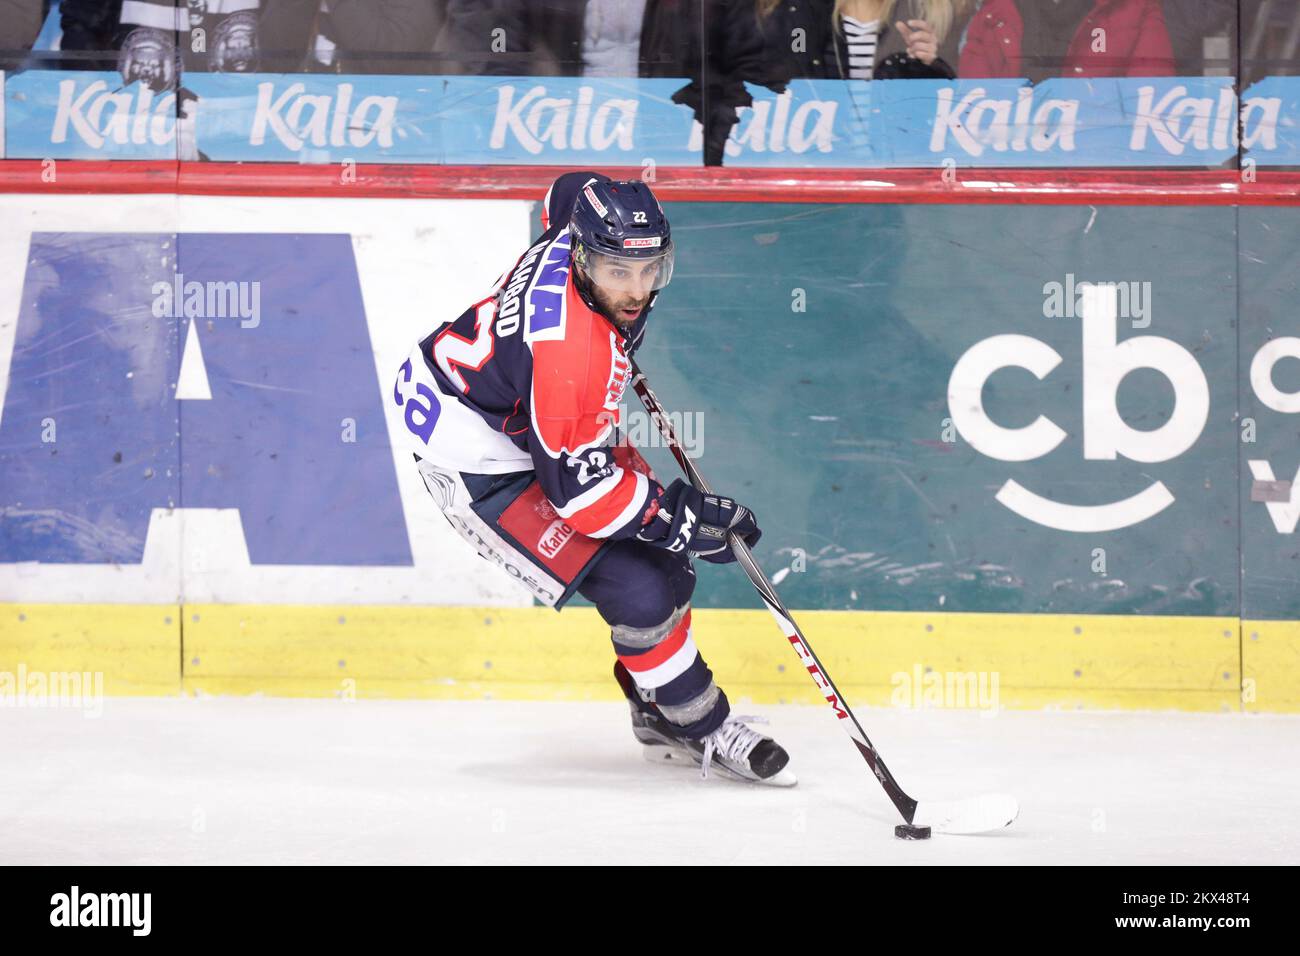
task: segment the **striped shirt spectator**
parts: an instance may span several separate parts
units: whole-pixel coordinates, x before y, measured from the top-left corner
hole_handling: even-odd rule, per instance
[[[864,22],[844,14],[840,19],[847,46],[847,76],[851,79],[872,79],[879,29],[879,20]]]

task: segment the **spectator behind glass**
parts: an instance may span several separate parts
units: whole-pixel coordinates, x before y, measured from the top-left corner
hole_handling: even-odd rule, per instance
[[[177,87],[184,72],[248,72],[258,70],[260,62],[257,32],[257,0],[62,0],[60,7],[63,52],[105,51],[107,57],[64,57],[61,62],[68,69],[119,71],[127,83],[140,79],[156,92]]]
[[[853,79],[954,78],[960,34],[973,9],[973,0],[756,0],[754,5],[763,33],[769,79],[776,84],[795,78]]]
[[[969,24],[958,70],[962,78],[1023,77],[1034,83],[1053,77],[1174,76],[1175,65],[1171,43],[1160,0],[987,0]]]
[[[1177,76],[1237,76],[1236,40],[1237,0],[1163,0],[1163,11],[1175,58],[1176,67],[1175,72]]]
[[[48,0],[0,0],[0,70],[12,70],[23,63],[41,29],[48,7]]]
[[[64,69],[109,71],[117,69],[118,32],[121,0],[62,0],[59,11],[62,39],[60,45],[62,51],[68,55],[59,57],[59,66]],[[103,51],[106,55],[100,59],[87,54]]]
[[[704,164],[720,166],[727,137],[736,120],[736,108],[753,104],[743,81],[763,79],[763,43],[750,0],[572,0],[448,0],[446,27],[438,42],[438,50],[458,57],[463,71],[475,75],[532,75],[685,77],[691,82],[673,94],[673,101],[690,107],[704,127]],[[708,81],[701,72],[707,50]]]
[[[446,71],[432,60],[433,44],[444,19],[445,0],[264,0],[260,24],[260,36],[264,55],[276,72],[326,72],[354,74],[438,74]]]
[[[1300,4],[1273,0],[1241,0],[1240,16],[1242,42],[1240,72],[1242,89],[1248,88],[1261,79],[1271,76],[1300,76]]]

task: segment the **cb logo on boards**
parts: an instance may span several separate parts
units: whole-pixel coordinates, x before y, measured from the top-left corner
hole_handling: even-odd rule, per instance
[[[1209,413],[1209,386],[1203,370],[1188,350],[1170,339],[1146,334],[1117,342],[1117,291],[1114,285],[1082,285],[1083,416],[1084,459],[1115,460],[1118,456],[1144,463],[1166,462],[1186,452],[1200,437]],[[1044,380],[1062,361],[1062,356],[1042,340],[1022,334],[998,334],[976,343],[959,358],[948,380],[948,405],[953,424],[968,444],[987,457],[1010,462],[1032,461],[1051,453],[1067,436],[1067,432],[1042,413],[1029,425],[1013,428],[995,423],[983,408],[982,390],[989,377],[1001,368],[1020,367]],[[1176,500],[1172,492],[1159,479],[1126,499],[1095,505],[1082,505],[1045,498],[1008,478],[994,497],[1015,514],[1046,527],[1071,532],[1106,532],[1136,525],[1165,510]],[[1140,368],[1155,369],[1174,387],[1174,406],[1167,422],[1149,432],[1131,428],[1119,414],[1116,401],[1119,384],[1130,372]],[[1300,392],[1283,392],[1272,383],[1272,368],[1283,358],[1300,359],[1300,337],[1279,337],[1264,345],[1251,361],[1250,382],[1260,402],[1278,413],[1300,413]],[[1293,529],[1299,481],[1292,483],[1291,502],[1283,507],[1270,502],[1269,511],[1279,532],[1290,533]],[[1267,462],[1250,461],[1251,470],[1258,474],[1267,469]]]

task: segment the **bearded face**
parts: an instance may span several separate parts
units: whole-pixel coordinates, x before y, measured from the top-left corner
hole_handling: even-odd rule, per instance
[[[598,311],[613,323],[623,328],[630,327],[642,314],[658,284],[662,262],[657,259],[648,260],[618,259],[597,254],[588,256],[584,274],[590,284],[591,294],[597,305]]]

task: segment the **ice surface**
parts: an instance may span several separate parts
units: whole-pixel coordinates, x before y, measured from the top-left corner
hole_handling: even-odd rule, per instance
[[[902,785],[918,798],[947,799],[989,791],[1013,792],[1023,808],[1013,827],[995,834],[903,842],[892,836],[898,817],[852,745],[823,707],[738,707],[770,717],[768,728],[790,751],[801,783],[790,791],[750,786],[642,761],[623,704],[472,702],[109,698],[97,719],[74,709],[0,708],[0,863],[77,864],[144,863],[1039,863],[1066,864],[1148,863],[1300,864],[1296,795],[1300,787],[1300,717],[1132,713],[921,711],[861,709],[858,716]]]

